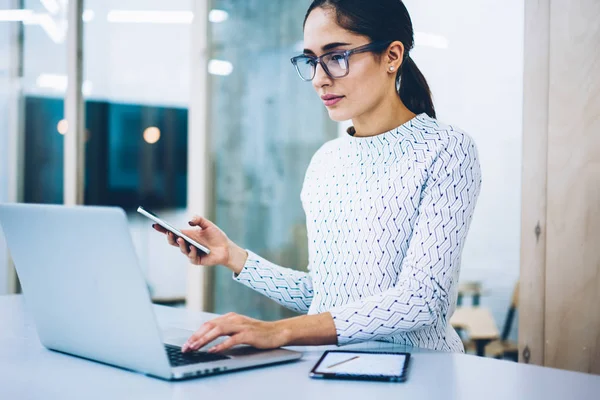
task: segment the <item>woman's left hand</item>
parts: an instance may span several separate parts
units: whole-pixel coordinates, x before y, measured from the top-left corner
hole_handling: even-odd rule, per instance
[[[245,344],[261,349],[271,349],[280,347],[287,344],[285,339],[286,331],[283,327],[284,320],[280,321],[268,322],[258,320],[237,314],[233,313],[228,313],[205,323],[189,338],[187,342],[182,348],[182,352],[195,351],[201,348],[221,336],[231,336],[222,343],[207,350],[211,353],[220,352],[239,344]]]

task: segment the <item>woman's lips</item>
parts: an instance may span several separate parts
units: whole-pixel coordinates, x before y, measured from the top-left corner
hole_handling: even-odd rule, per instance
[[[340,102],[344,97],[345,96],[329,95],[325,95],[321,97],[326,107],[330,107]]]

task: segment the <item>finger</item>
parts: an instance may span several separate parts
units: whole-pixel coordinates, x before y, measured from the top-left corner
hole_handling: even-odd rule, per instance
[[[207,344],[213,341],[221,336],[225,336],[226,334],[222,327],[217,326],[205,334],[199,339],[191,343],[187,348],[191,351],[195,351],[203,347]]]
[[[179,236],[176,236],[174,233],[170,232],[167,234],[170,239],[169,242],[172,246],[179,247],[179,243],[177,243],[177,239],[179,239]]]
[[[182,353],[189,349],[192,344],[197,342],[201,340],[207,333],[211,331],[215,328],[219,326],[228,326],[232,324],[239,324],[240,321],[236,319],[232,319],[232,317],[236,317],[239,315],[231,312],[224,315],[219,316],[211,320],[206,322],[195,332],[190,337],[187,341],[182,347]]]
[[[180,246],[176,243],[175,239],[176,240],[175,236],[170,232],[167,232],[167,239],[169,244],[173,246]]]
[[[206,322],[196,331],[190,336],[186,343],[188,346],[192,343],[199,340],[207,333],[216,327],[223,324],[224,322],[232,316],[238,314],[230,313],[216,317]]]
[[[187,223],[191,226],[198,226],[203,229],[206,229],[213,225],[210,221],[203,217],[199,216],[195,216],[191,218],[191,220]]]
[[[157,224],[153,224],[152,227],[157,231],[164,234],[165,232],[166,234],[167,230],[161,226]]]
[[[181,238],[178,238],[177,241],[176,241],[181,251],[184,255],[188,256],[189,252],[188,246],[185,241]]]
[[[215,353],[225,351],[239,344],[243,344],[243,334],[239,333],[229,338],[222,343],[218,345],[216,345],[212,347],[207,351],[210,353]]]
[[[182,347],[182,352],[186,352],[191,349],[190,348],[191,344],[196,342],[202,338],[205,334],[212,330],[215,326],[215,324],[211,321],[208,322],[203,324],[195,333],[190,336],[186,342]]]
[[[229,323],[228,321],[222,320],[215,324],[214,321],[216,320],[211,320],[213,326],[215,326],[202,336],[198,335],[194,335],[195,339],[189,346],[189,349],[194,351],[199,349],[218,338],[218,337],[231,335],[232,336],[239,333],[243,330],[243,325]]]
[[[183,234],[192,238],[194,238],[194,236],[198,237],[198,235],[202,236],[204,232],[203,231],[202,229],[194,228],[192,229],[181,229],[181,231]]]
[[[188,256],[191,262],[193,263],[197,261],[197,258],[198,254],[195,246],[191,245],[189,245],[189,251]]]

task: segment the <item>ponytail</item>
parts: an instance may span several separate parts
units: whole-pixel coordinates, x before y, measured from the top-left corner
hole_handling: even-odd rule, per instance
[[[436,118],[436,115],[430,89],[425,78],[410,56],[406,56],[396,79],[399,84],[399,95],[402,101],[409,110],[416,114],[426,113],[430,118]]]

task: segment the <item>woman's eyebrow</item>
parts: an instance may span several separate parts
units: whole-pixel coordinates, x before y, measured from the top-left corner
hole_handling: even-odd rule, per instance
[[[351,43],[338,42],[335,42],[324,45],[321,49],[323,53],[333,49],[337,48],[337,47],[349,45]],[[308,49],[304,49],[304,53],[307,54],[317,54],[312,51],[313,50]]]

